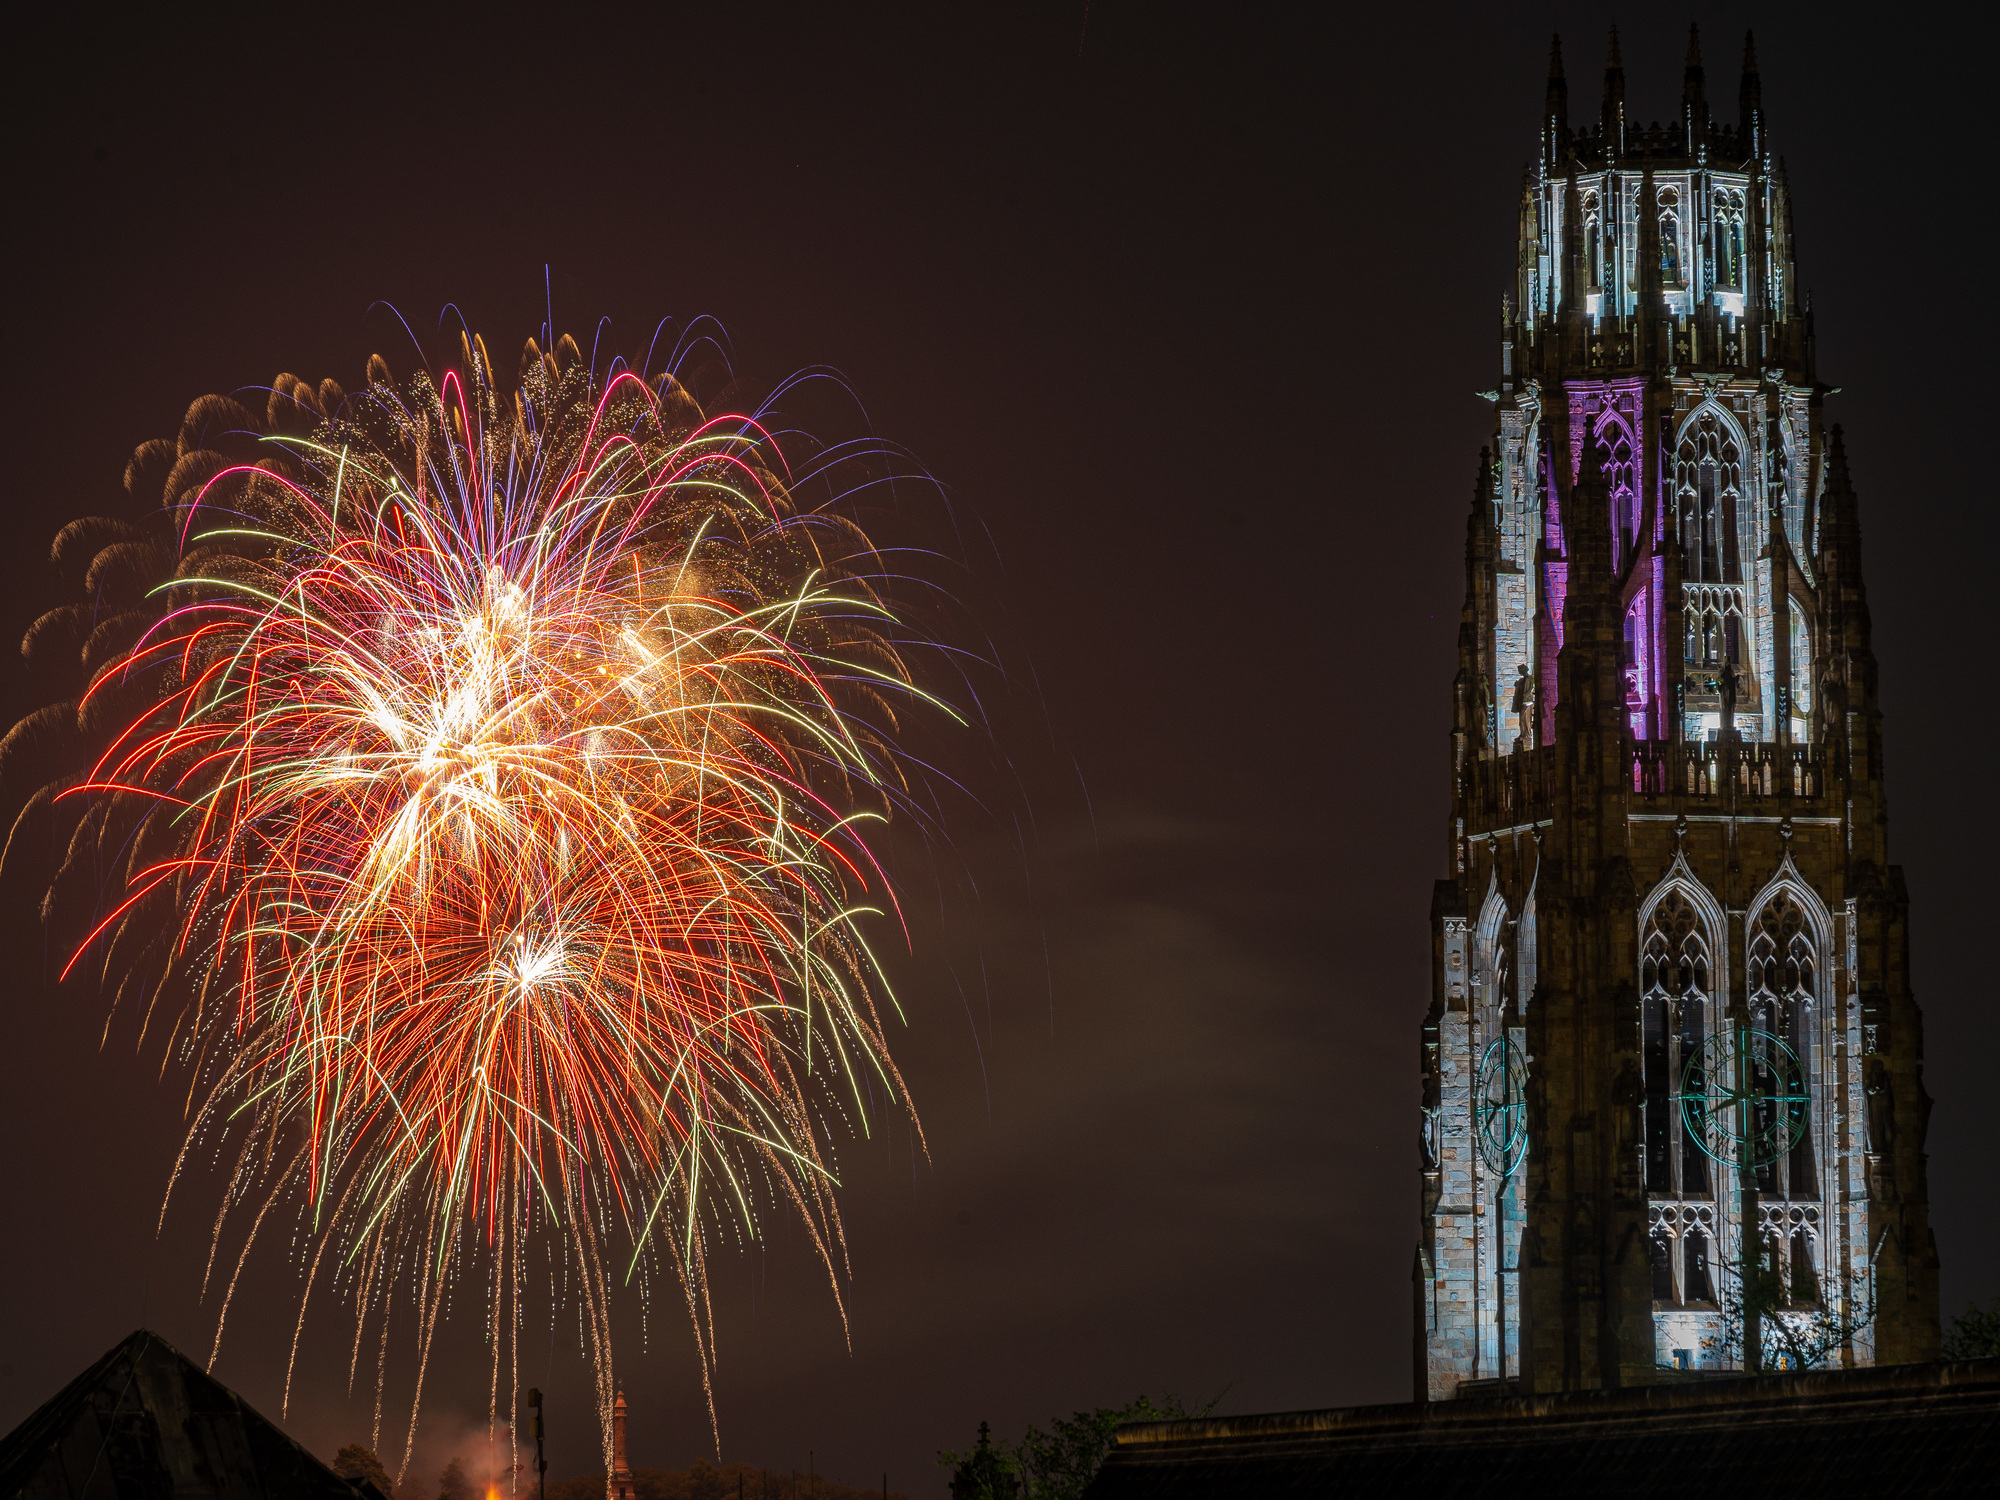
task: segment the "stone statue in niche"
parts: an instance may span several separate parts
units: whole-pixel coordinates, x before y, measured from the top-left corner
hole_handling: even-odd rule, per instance
[[[1517,665],[1517,676],[1514,684],[1511,707],[1519,727],[1514,743],[1516,751],[1535,748],[1535,725],[1537,698],[1535,681],[1526,662]]]

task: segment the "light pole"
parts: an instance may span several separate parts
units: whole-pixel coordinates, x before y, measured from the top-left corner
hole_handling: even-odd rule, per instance
[[[536,1466],[539,1500],[546,1500],[546,1472],[548,1465],[543,1453],[544,1430],[542,1404],[542,1394],[538,1388],[530,1388],[527,1397],[532,1414],[531,1427],[536,1449]]]

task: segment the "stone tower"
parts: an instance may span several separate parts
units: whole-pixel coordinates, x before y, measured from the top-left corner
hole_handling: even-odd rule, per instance
[[[1824,427],[1810,306],[1796,282],[1788,187],[1762,111],[1754,50],[1746,37],[1736,125],[1712,119],[1697,38],[1691,34],[1680,115],[1663,126],[1630,122],[1614,28],[1597,119],[1572,126],[1559,47],[1553,52],[1538,157],[1522,184],[1516,285],[1504,303],[1495,446],[1481,455],[1472,495],[1453,727],[1447,869],[1433,896],[1434,997],[1423,1029],[1422,1219],[1415,1277],[1417,1399],[1614,1387],[1733,1369],[1907,1362],[1937,1355],[1937,1261],[1927,1213],[1921,1019],[1908,985],[1907,894],[1888,850],[1882,729],[1861,566],[1858,505],[1838,427]]]
[[[607,1481],[607,1500],[636,1500],[638,1491],[629,1465],[627,1446],[627,1403],[623,1392],[620,1388],[616,1393],[612,1414],[612,1462]]]

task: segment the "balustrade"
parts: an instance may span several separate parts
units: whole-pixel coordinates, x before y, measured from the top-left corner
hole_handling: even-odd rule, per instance
[[[1465,766],[1465,798],[1468,814],[1468,828],[1481,831],[1523,825],[1549,817],[1553,806],[1552,783],[1554,764],[1550,747],[1476,760]]]
[[[1725,800],[1732,793],[1738,802],[1776,801],[1787,805],[1825,795],[1828,758],[1824,745],[1710,740],[1697,742],[1628,741],[1630,785],[1635,796],[1647,799],[1674,797]],[[1515,827],[1550,818],[1553,808],[1556,746],[1470,760],[1463,769],[1461,790],[1468,834]]]
[[[1826,759],[1823,745],[1710,740],[1687,743],[1642,740],[1631,744],[1632,791],[1646,797],[1670,796],[1721,797],[1733,791],[1738,798],[1817,798],[1825,789]]]

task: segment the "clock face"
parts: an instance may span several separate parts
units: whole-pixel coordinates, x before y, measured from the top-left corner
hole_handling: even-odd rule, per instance
[[[1474,1127],[1481,1155],[1489,1169],[1504,1178],[1512,1175],[1524,1158],[1527,1145],[1525,1094],[1528,1058],[1523,1044],[1509,1033],[1489,1045],[1481,1059],[1474,1082]]]
[[[1773,1161],[1792,1149],[1807,1129],[1810,1095],[1801,1061],[1783,1039],[1766,1030],[1738,1025],[1712,1035],[1688,1057],[1677,1096],[1689,1136],[1709,1157],[1728,1166],[1754,1166]]]

